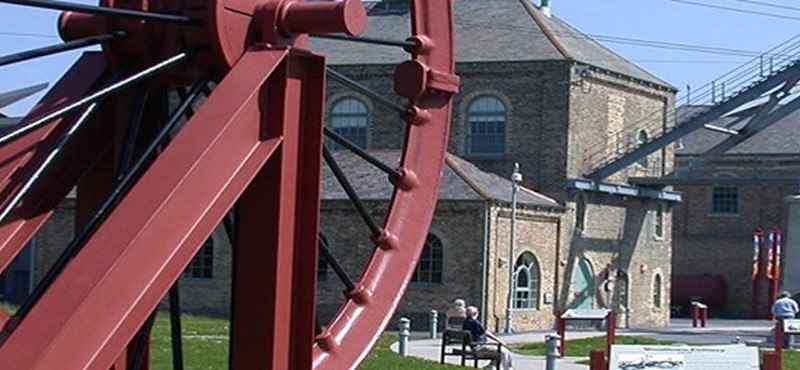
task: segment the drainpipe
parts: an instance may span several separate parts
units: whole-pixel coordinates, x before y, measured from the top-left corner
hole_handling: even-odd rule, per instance
[[[489,249],[489,232],[490,224],[489,220],[490,216],[490,201],[484,201],[484,223],[482,241],[483,254],[482,258],[481,275],[481,298],[480,309],[484,314],[484,318],[488,318],[486,314],[488,309],[487,294],[488,257]]]
[[[552,14],[551,13],[550,0],[541,0],[541,4],[539,8],[543,15],[544,15],[549,18],[550,18]]]

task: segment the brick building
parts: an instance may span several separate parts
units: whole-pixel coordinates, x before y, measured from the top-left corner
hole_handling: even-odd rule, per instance
[[[503,329],[511,268],[515,269],[513,314],[515,331],[551,328],[555,313],[566,308],[614,308],[623,314],[620,324],[635,327],[665,325],[669,319],[669,295],[672,266],[671,209],[678,194],[623,185],[629,176],[672,169],[672,147],[665,148],[600,183],[581,178],[603,155],[616,153],[623,147],[672,126],[668,116],[674,106],[674,88],[627,61],[527,0],[455,0],[456,65],[461,81],[460,93],[455,96],[449,151],[440,197],[426,247],[412,282],[396,313],[414,319],[414,329],[424,329],[430,310],[444,311],[453,299],[462,298],[481,309],[483,319],[493,331]],[[327,91],[327,127],[391,164],[403,137],[402,125],[395,112],[332,80]],[[181,287],[184,308],[195,311],[226,313],[230,275],[230,250],[224,231],[220,228],[187,269]],[[392,96],[392,67],[407,57],[402,50],[314,38],[310,48],[327,52],[330,67],[384,96]],[[358,245],[367,240],[354,211],[326,170],[323,196],[321,234],[336,256],[346,255],[345,270],[362,262],[370,245]],[[401,0],[370,3],[368,36],[394,40],[410,34],[408,15]],[[390,193],[373,182],[380,177],[343,150],[335,150],[337,159],[372,213],[379,214]],[[37,265],[46,265],[56,240],[63,240],[68,216],[61,213],[38,237]],[[320,311],[324,316],[337,307],[342,288],[323,261],[320,265]],[[511,182],[505,179],[511,173],[516,162],[524,175],[518,206],[515,255],[509,258]],[[661,125],[648,131],[633,129],[637,121],[661,111]]]
[[[724,287],[727,293],[722,301],[712,301],[711,314],[728,317],[749,318],[752,312],[751,306],[753,253],[752,246],[753,232],[758,228],[766,230],[776,226],[785,232],[787,228],[788,206],[785,197],[797,194],[800,145],[795,138],[800,137],[800,113],[795,111],[720,156],[701,166],[690,167],[691,160],[729,136],[721,132],[702,129],[685,137],[676,151],[676,167],[680,183],[674,187],[683,193],[684,202],[674,207],[674,273],[681,276],[700,277],[707,276],[722,280],[721,284],[709,284],[693,294],[701,299],[708,300],[718,286]],[[745,127],[755,114],[756,109],[747,109],[727,115],[710,123],[714,126],[735,130]],[[770,303],[767,299],[767,284],[763,277],[766,255],[762,255],[761,267],[761,313],[766,315]],[[701,105],[681,108],[699,110],[708,108]],[[795,252],[785,250],[784,255]]]

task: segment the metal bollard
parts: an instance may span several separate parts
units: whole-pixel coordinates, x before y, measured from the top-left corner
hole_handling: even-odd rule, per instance
[[[556,366],[557,360],[560,356],[559,344],[561,337],[557,334],[551,334],[545,336],[547,346],[546,359],[545,370],[556,370]]]
[[[410,319],[404,317],[399,319],[399,325],[398,323],[399,330],[398,334],[399,340],[399,347],[398,351],[400,356],[406,356],[407,352],[408,343],[408,339],[410,335]]]
[[[435,339],[437,338],[438,322],[438,317],[439,313],[435,310],[431,310],[429,315],[430,333],[430,338]]]

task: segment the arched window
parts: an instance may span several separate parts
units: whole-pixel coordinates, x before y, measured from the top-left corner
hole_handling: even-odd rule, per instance
[[[365,149],[367,148],[368,109],[366,103],[359,99],[354,97],[346,97],[336,101],[333,105],[329,115],[329,127],[336,133],[360,148]],[[331,143],[331,148],[340,150],[341,146]]]
[[[535,257],[532,253],[526,251],[520,255],[515,264],[514,269],[514,294],[513,309],[539,309],[540,272],[538,263]]]
[[[617,281],[615,285],[617,292],[618,306],[627,308],[629,305],[629,296],[628,289],[629,285],[628,276],[625,272],[621,270],[617,272]]]
[[[662,278],[660,274],[656,274],[654,278],[653,285],[653,303],[655,307],[660,308],[662,305],[662,293],[661,295],[662,287]]]
[[[442,283],[443,265],[443,246],[441,240],[433,234],[428,234],[423,250],[412,278],[412,282],[417,283]]]
[[[197,279],[213,279],[213,274],[214,242],[213,237],[209,237],[181,275],[182,278]]]
[[[575,229],[578,233],[585,231],[586,209],[586,199],[585,194],[579,194],[574,201],[576,202],[575,209]]]
[[[466,113],[466,153],[475,156],[504,154],[506,149],[506,130],[507,112],[504,103],[496,97],[485,95],[473,99],[469,104]]]
[[[327,239],[322,233],[319,233],[319,238],[318,242],[319,244],[317,272],[317,281],[327,281],[328,275],[328,262],[324,255],[321,251],[323,245],[327,248],[329,245]]]
[[[640,147],[645,144],[649,141],[649,137],[648,133],[644,130],[640,130],[638,134],[637,139],[637,148]],[[648,160],[647,156],[644,156],[636,162],[637,166],[641,167],[642,168],[647,168],[648,166]]]
[[[664,239],[665,224],[665,220],[664,216],[665,212],[665,207],[663,203],[658,203],[656,207],[654,223],[654,237],[657,239]]]

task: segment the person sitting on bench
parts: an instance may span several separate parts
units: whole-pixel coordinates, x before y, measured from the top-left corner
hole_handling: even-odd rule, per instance
[[[482,323],[477,319],[479,312],[477,308],[473,306],[468,306],[466,309],[466,313],[467,317],[462,324],[462,329],[470,332],[474,342],[481,343],[487,343],[487,337],[501,344],[500,353],[500,363],[503,370],[513,370],[513,367],[511,354],[506,347],[505,343],[483,327]],[[482,347],[479,343],[472,348],[476,351],[481,351]],[[486,346],[485,350],[496,350],[496,347],[492,346]],[[497,365],[494,363],[495,359],[492,363],[484,368],[491,368]]]
[[[461,329],[463,322],[466,318],[466,314],[465,301],[462,299],[456,299],[453,304],[446,312],[446,329]]]

